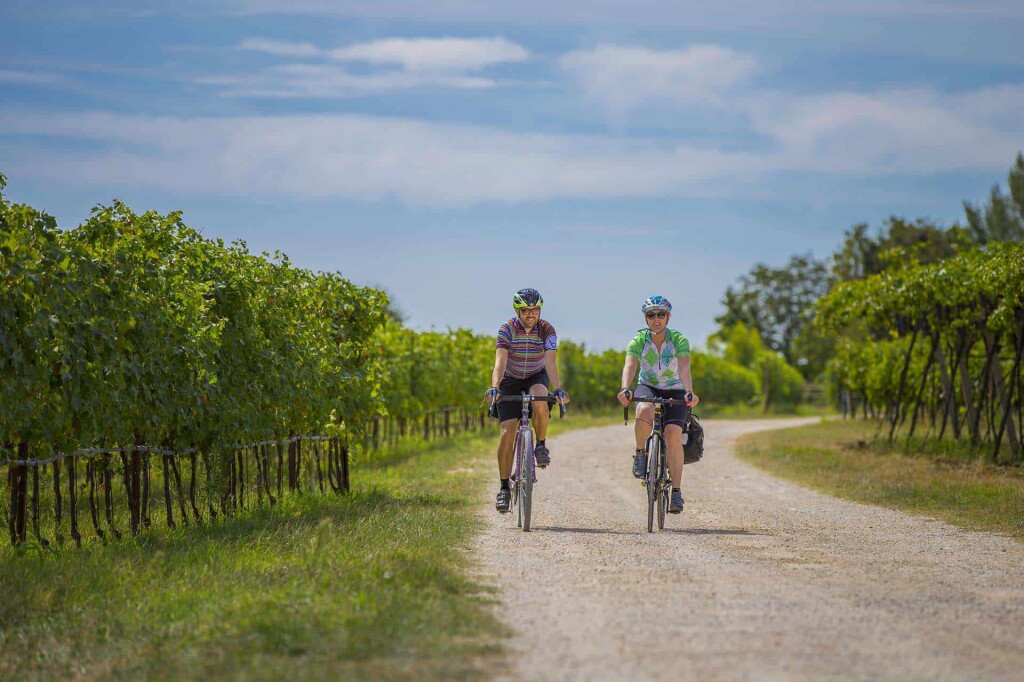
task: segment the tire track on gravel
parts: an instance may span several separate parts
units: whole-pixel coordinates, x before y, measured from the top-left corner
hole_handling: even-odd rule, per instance
[[[633,428],[620,425],[570,433],[551,440],[553,465],[542,472],[535,493],[533,532],[521,533],[510,515],[500,516],[490,507],[475,553],[483,580],[500,587],[502,619],[516,631],[507,643],[510,667],[501,674],[515,680],[895,680],[1022,680],[1024,668],[1024,545],[1002,536],[961,530],[938,521],[837,499],[775,479],[733,458],[732,449],[737,435],[814,421],[806,420],[706,421],[706,458],[684,469],[685,513],[669,517],[661,533],[646,534],[646,497],[630,471]]]

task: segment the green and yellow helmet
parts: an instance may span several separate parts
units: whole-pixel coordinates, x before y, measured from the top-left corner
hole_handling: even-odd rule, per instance
[[[522,308],[531,307],[543,307],[543,298],[537,290],[532,288],[525,288],[517,291],[513,297],[513,308],[517,310]]]

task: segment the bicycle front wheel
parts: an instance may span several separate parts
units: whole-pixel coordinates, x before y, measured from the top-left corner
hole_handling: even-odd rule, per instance
[[[666,484],[662,484],[660,491],[659,489],[657,504],[657,517],[659,530],[663,529],[665,525],[666,513],[669,502],[669,491],[670,487]]]
[[[525,429],[523,433],[522,462],[521,472],[520,517],[522,530],[527,533],[530,529],[532,506],[532,497],[535,472],[533,437],[532,432]]]
[[[521,496],[521,488],[520,481],[522,477],[522,443],[518,432],[514,442],[511,486],[511,494],[512,510],[516,517],[516,523],[517,527],[522,527]]]
[[[653,437],[649,440],[647,457],[648,463],[646,482],[648,505],[647,528],[649,533],[653,532],[655,516],[655,510],[659,496],[658,481],[659,460],[661,452],[660,449],[660,438]]]

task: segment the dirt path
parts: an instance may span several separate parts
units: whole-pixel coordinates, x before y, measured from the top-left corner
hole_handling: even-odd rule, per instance
[[[705,422],[707,446],[704,462],[685,468],[683,490],[688,508],[681,516],[669,515],[664,532],[646,534],[646,497],[630,472],[631,427],[616,426],[569,433],[551,441],[553,466],[539,474],[532,533],[521,533],[510,515],[487,514],[488,527],[479,540],[478,555],[485,580],[500,587],[504,604],[502,616],[517,632],[510,640],[508,680],[565,680],[1020,680],[1024,679],[1024,545],[999,536],[966,531],[929,519],[839,500],[777,480],[733,458],[732,448],[738,434],[799,423],[777,421]]]

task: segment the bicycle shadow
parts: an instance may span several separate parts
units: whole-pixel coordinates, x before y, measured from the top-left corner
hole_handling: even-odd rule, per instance
[[[571,533],[621,535],[647,535],[646,531],[642,529],[627,531],[611,529],[549,526],[533,526],[532,531],[543,531],[559,533]],[[740,529],[690,528],[665,528],[657,532],[691,535],[723,535],[746,536],[756,536],[763,535],[763,533]]]
[[[605,534],[616,535],[632,535],[636,533],[629,531],[623,531],[611,529],[589,528],[548,526],[532,526],[531,531],[543,531],[559,533]]]
[[[724,535],[747,536],[756,536],[765,535],[763,533],[740,529],[691,528],[669,528],[667,527],[658,532],[691,535]]]

